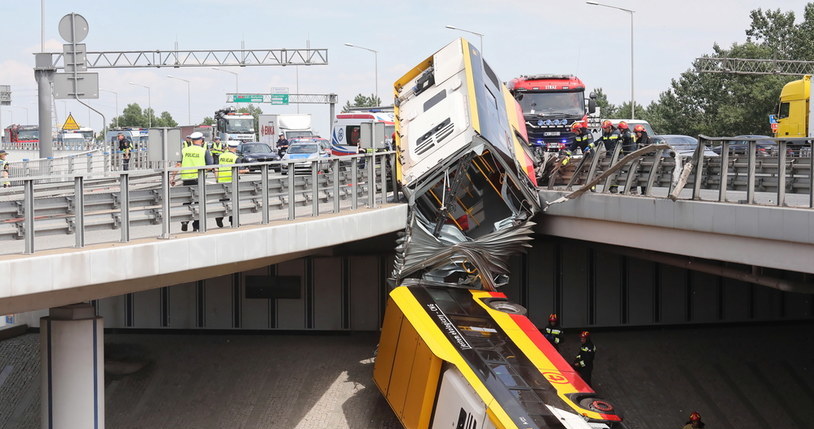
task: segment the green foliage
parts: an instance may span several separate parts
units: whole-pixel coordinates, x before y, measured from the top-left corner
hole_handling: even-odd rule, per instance
[[[200,124],[203,125],[211,125],[209,126],[215,125],[216,121],[211,116],[207,116],[202,120]]]
[[[368,97],[361,94],[361,93],[354,97],[353,105],[350,101],[347,101],[342,110],[344,112],[348,112],[351,108],[368,107],[376,107],[381,105],[381,99],[372,94]]]
[[[249,106],[239,108],[237,111],[239,113],[249,113],[253,115],[254,121],[254,129],[259,131],[259,115],[263,113],[262,109],[251,104],[247,105]]]
[[[596,97],[596,103],[600,110],[600,116],[603,118],[613,118],[620,117],[616,114],[618,107],[610,103],[607,96],[602,88],[596,88],[593,92]]]
[[[118,127],[134,127],[147,128],[148,126],[157,127],[174,127],[179,124],[172,118],[171,114],[165,111],[157,117],[152,109],[147,109],[143,110],[137,103],[127,104],[127,106],[118,118]],[[114,117],[109,126],[111,128],[115,127],[117,123],[117,118]]]

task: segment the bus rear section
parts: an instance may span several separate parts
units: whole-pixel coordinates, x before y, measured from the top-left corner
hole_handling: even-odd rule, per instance
[[[622,420],[612,406],[600,398],[573,370],[523,314],[523,308],[511,303],[501,293],[415,283],[393,289],[388,300],[374,372],[374,381],[405,428],[410,429],[471,428],[522,428],[609,429]]]

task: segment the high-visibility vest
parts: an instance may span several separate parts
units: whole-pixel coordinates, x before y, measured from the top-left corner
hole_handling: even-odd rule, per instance
[[[224,152],[224,146],[223,142],[212,141],[211,146],[211,150],[212,154],[220,154]]]
[[[194,145],[182,149],[182,167],[198,167],[206,165],[206,149],[201,146]],[[182,180],[193,180],[198,178],[198,170],[183,170],[181,173]]]
[[[237,159],[237,154],[230,152],[226,152],[221,154],[219,158],[219,165],[225,166],[219,168],[218,172],[218,176],[217,183],[228,183],[232,181],[232,165],[234,165]]]

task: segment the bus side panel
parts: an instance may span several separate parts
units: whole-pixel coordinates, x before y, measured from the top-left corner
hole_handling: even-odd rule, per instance
[[[373,377],[375,383],[384,396],[387,397],[390,385],[390,380],[393,367],[393,363],[399,339],[399,333],[404,322],[404,315],[392,299],[388,299],[385,312],[380,338],[377,355],[375,361]]]
[[[442,361],[433,355],[429,348],[417,334],[417,345],[412,366],[409,377],[410,382],[408,388],[404,406],[402,421],[407,428],[418,428],[425,429],[429,427],[436,393],[438,386]]]

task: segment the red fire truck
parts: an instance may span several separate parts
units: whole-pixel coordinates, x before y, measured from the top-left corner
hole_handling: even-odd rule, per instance
[[[24,125],[12,124],[5,129],[5,142],[16,143],[18,147],[22,147],[25,144],[35,144],[39,142],[39,129],[37,125]]]
[[[557,151],[563,148],[567,148],[575,139],[570,127],[574,122],[583,121],[588,125],[589,116],[596,111],[595,95],[591,94],[586,100],[585,93],[585,84],[578,78],[572,75],[537,74],[519,77],[511,80],[508,84],[509,89],[522,107],[530,143],[536,150],[549,151]]]

